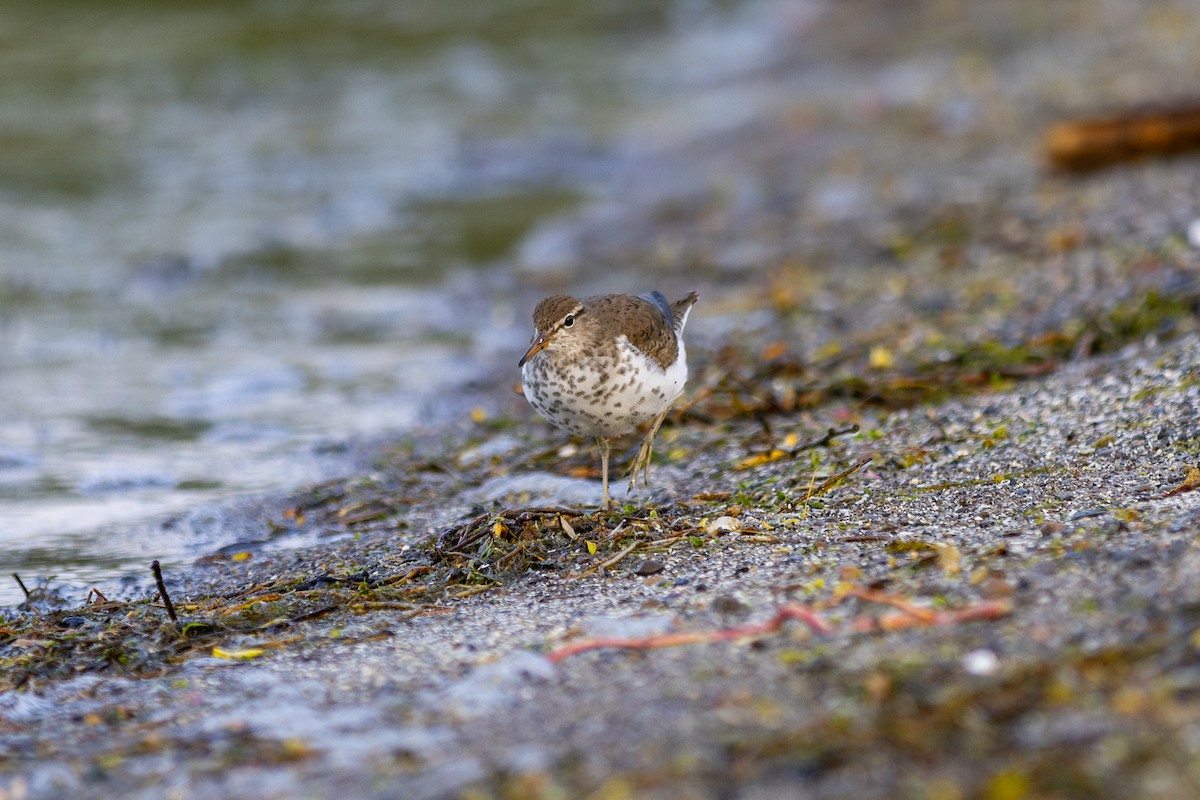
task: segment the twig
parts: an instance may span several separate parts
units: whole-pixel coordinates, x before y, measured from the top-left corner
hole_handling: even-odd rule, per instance
[[[1064,121],[1053,126],[1044,134],[1043,146],[1046,162],[1052,168],[1066,172],[1082,172],[1138,158],[1162,157],[1200,148],[1200,104],[1185,100],[1170,106],[1124,109],[1112,114]]]
[[[412,569],[405,574],[391,577],[379,582],[380,587],[390,586],[407,582],[418,575],[434,571],[434,568],[430,566],[420,566]]]
[[[502,556],[496,559],[493,563],[493,567],[500,567],[508,561],[524,550],[525,546],[524,542],[519,542],[514,548]]]
[[[886,605],[899,609],[900,614],[886,614],[876,619],[865,616],[856,617],[852,622],[852,628],[859,632],[869,632],[874,630],[895,631],[917,626],[950,625],[972,621],[997,619],[1012,613],[1013,608],[1010,602],[1003,600],[981,602],[967,607],[950,611],[943,611],[917,606],[908,599],[872,590],[855,587],[845,595],[869,602]]]
[[[351,612],[368,611],[398,610],[405,611],[410,611],[420,608],[415,604],[396,601],[366,601],[361,603],[352,604],[350,607]]]
[[[342,607],[337,604],[330,604],[292,617],[275,619],[268,622],[258,627],[257,630],[268,630],[286,626],[299,622],[314,619],[336,611]]]
[[[452,595],[457,599],[464,599],[496,588],[496,585],[485,585],[483,586],[477,586]]]
[[[814,489],[810,489],[806,495],[805,500],[821,494],[826,490],[836,483],[870,463],[873,459],[867,458],[860,461],[848,468],[829,477]]]
[[[228,607],[221,609],[221,616],[230,616],[251,606],[257,603],[273,602],[279,600],[284,596],[280,593],[274,592],[252,598]]]
[[[435,550],[441,552],[447,544],[447,539],[453,534],[457,534],[458,538],[453,545],[450,545],[450,549],[457,549],[468,544],[476,539],[464,540],[463,537],[470,533],[474,528],[489,517],[491,513],[485,513],[478,516],[464,526],[456,526],[445,531],[438,539],[435,544]]]
[[[25,585],[20,577],[18,573],[14,572],[12,576],[18,584],[20,588],[23,592],[25,596],[26,600],[28,600],[30,596],[30,592]]]
[[[616,564],[626,556],[632,552],[636,547],[642,543],[640,540],[636,540],[616,555],[600,564],[594,565],[583,572],[575,576],[577,578],[583,578],[597,571],[610,568]]]
[[[648,552],[660,552],[669,548],[669,546],[684,539],[688,539],[696,535],[694,532],[687,533],[650,541],[646,544],[653,546],[648,549]]]
[[[261,583],[247,589],[243,589],[222,595],[221,598],[227,600],[232,600],[236,598],[245,598],[257,592],[270,590],[274,585],[283,585],[284,581],[280,580],[272,584]]]
[[[543,507],[531,507],[511,509],[502,512],[500,516],[513,516],[521,522],[539,516],[559,515],[576,517],[587,516],[586,512],[559,506],[547,506]]]
[[[431,607],[405,614],[404,617],[410,619],[418,617],[425,616],[449,614],[453,614],[458,612],[458,608]]]
[[[857,433],[860,429],[859,424],[852,424],[842,429],[829,428],[825,434],[820,437],[798,445],[788,450],[788,454],[793,457],[806,450],[827,446],[836,437],[842,435]]]
[[[789,604],[778,609],[773,617],[766,622],[708,631],[669,633],[633,638],[605,637],[583,640],[566,645],[549,653],[548,657],[553,663],[586,651],[605,648],[636,649],[651,649],[689,644],[727,641],[773,633],[779,630],[787,620],[801,621],[816,633],[830,633],[833,629],[818,613],[801,604]]]
[[[152,571],[156,582],[158,593],[164,604],[171,622],[178,622],[178,618],[174,607],[169,595],[163,579],[160,564],[158,560],[154,560],[151,565]]]
[[[895,607],[923,623],[933,623],[937,618],[937,612],[933,609],[917,606],[909,599],[864,588],[854,587],[849,590],[848,595],[865,601]]]

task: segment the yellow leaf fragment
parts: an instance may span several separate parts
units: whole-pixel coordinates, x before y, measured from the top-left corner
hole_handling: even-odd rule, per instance
[[[485,422],[488,417],[487,410],[477,405],[470,410],[470,419],[477,424]]]
[[[1048,702],[1055,705],[1065,705],[1076,701],[1077,697],[1076,691],[1067,683],[1061,680],[1056,679],[1050,681],[1045,690],[1045,696]]]
[[[286,739],[281,742],[282,748],[282,753],[285,758],[297,760],[307,758],[315,754],[316,751],[306,740],[296,737]]]
[[[987,800],[1021,800],[1027,796],[1029,791],[1029,781],[1027,776],[1022,772],[1015,770],[1005,770],[996,774],[986,783],[983,797]]]
[[[265,649],[259,648],[233,649],[226,649],[215,645],[212,652],[213,657],[229,660],[248,660],[259,657],[265,653]]]
[[[235,562],[239,562],[249,560],[253,558],[253,553],[244,551],[236,553],[231,556],[231,560]]]
[[[589,554],[594,555],[597,551],[597,546],[596,542],[589,540],[585,540],[585,545],[587,549]]]
[[[885,369],[892,368],[895,363],[895,358],[891,350],[884,346],[880,345],[876,345],[871,348],[869,355],[869,364],[872,368],[879,369]]]
[[[774,449],[767,453],[761,453],[750,456],[735,464],[735,469],[748,469],[778,460],[788,454],[784,451],[779,449]]]

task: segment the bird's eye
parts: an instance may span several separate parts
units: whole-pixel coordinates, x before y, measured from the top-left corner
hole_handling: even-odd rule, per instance
[[[565,318],[563,322],[563,326],[568,328],[574,326],[575,318],[573,314],[568,314]]]

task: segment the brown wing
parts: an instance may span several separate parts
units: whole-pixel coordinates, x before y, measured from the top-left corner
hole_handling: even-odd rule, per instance
[[[657,304],[646,299],[629,295],[616,294],[589,298],[584,301],[585,307],[598,319],[602,319],[604,328],[609,335],[623,334],[632,345],[660,365],[664,370],[676,360],[678,353],[677,341],[673,328]]]

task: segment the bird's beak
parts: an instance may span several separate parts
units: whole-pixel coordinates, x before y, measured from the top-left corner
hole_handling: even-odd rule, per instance
[[[551,342],[551,337],[535,334],[534,338],[517,365],[521,367],[535,355],[547,346]]]

